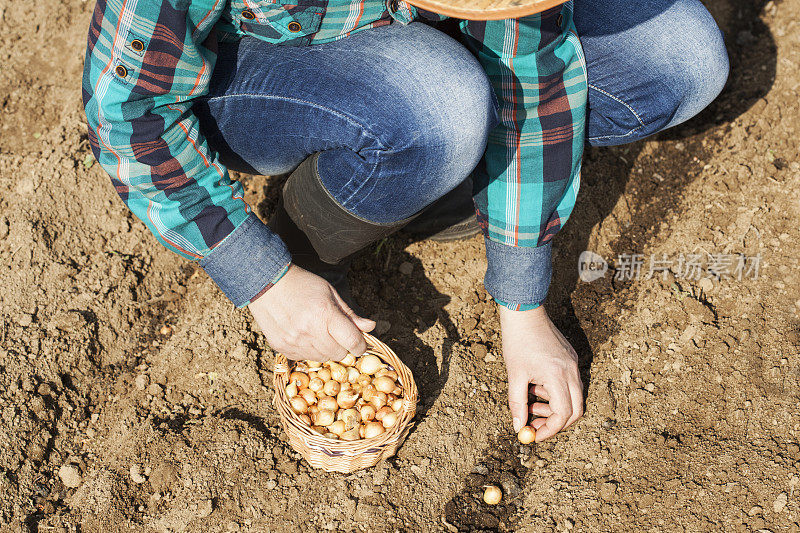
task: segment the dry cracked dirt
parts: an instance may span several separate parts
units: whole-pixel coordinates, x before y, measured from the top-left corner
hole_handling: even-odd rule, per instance
[[[288,445],[271,404],[272,353],[247,313],[234,309],[204,273],[166,250],[128,213],[90,153],[80,101],[80,78],[91,3],[79,0],[0,1],[0,531],[532,531],[800,531],[800,223],[800,71],[800,0],[707,0],[725,33],[732,62],[731,78],[722,96],[706,111],[678,129],[627,147],[587,150],[579,205],[556,243],[554,283],[546,307],[581,355],[587,390],[586,418],[547,444],[519,446],[510,427],[496,312],[480,284],[485,266],[481,239],[443,245],[396,236],[358,258],[352,277],[356,299],[379,321],[380,335],[412,368],[422,396],[414,429],[394,459],[352,475],[330,474],[311,469]],[[275,205],[276,179],[242,175],[250,201],[265,218]],[[746,267],[716,279],[688,267],[692,258],[747,257]],[[576,265],[581,251],[592,250],[612,263],[605,278],[581,282]],[[490,508],[480,501],[482,485],[499,483],[506,493],[501,504]],[[679,258],[669,270],[648,276],[651,258]],[[641,277],[625,276],[630,253],[644,258]]]

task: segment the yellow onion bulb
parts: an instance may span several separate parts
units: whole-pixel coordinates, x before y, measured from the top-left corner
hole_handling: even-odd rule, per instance
[[[331,375],[331,379],[332,379],[340,383],[347,382],[347,371],[345,367],[336,362],[332,362],[330,366]]]
[[[358,394],[353,391],[349,390],[340,391],[336,398],[338,406],[343,409],[348,409],[354,406],[358,398]]]
[[[308,405],[316,404],[317,400],[317,396],[316,396],[315,392],[307,388],[306,388],[299,391],[299,395],[305,400]]]
[[[326,409],[320,409],[318,413],[315,415],[314,420],[315,424],[321,426],[328,426],[334,423],[335,419],[334,411]]]
[[[343,420],[338,420],[328,426],[328,430],[336,435],[340,435],[344,433],[347,429],[345,424]]]
[[[373,398],[376,392],[377,392],[375,388],[374,387],[370,385],[371,386],[364,387],[361,392],[361,396],[365,401],[370,402]]]
[[[496,486],[492,485],[486,485],[483,497],[485,503],[489,505],[496,505],[501,501],[502,497],[502,492],[500,488]]]
[[[323,389],[322,389],[324,393],[328,396],[336,396],[340,392],[341,388],[341,384],[333,379],[330,379],[324,383]]]
[[[388,414],[393,412],[393,410],[388,406],[384,406],[376,411],[375,418],[376,420],[381,421],[382,421],[384,417]]]
[[[359,428],[357,428],[344,432],[340,437],[342,440],[349,441],[359,440],[361,438],[360,435]]]
[[[375,419],[376,413],[376,409],[371,405],[365,405],[360,409],[361,420],[365,422],[369,422]]]
[[[386,369],[382,369],[376,373],[376,377],[380,377],[385,376],[391,378],[392,380],[396,380],[398,379],[398,375],[396,371]]]
[[[296,396],[290,399],[290,404],[295,413],[300,414],[304,414],[308,411],[309,407],[307,402],[300,396]]]
[[[297,385],[298,389],[303,389],[307,387],[310,380],[309,375],[303,372],[295,371],[289,375],[289,380]]]
[[[398,418],[398,414],[393,411],[388,413],[382,418],[381,422],[386,429],[390,428],[394,426],[397,422]]]
[[[372,438],[377,436],[385,432],[384,426],[379,422],[367,422],[364,426],[364,438]]]
[[[376,390],[387,394],[392,393],[396,386],[394,380],[386,376],[380,376],[382,377],[377,377],[372,380],[372,383]]]
[[[324,383],[320,378],[316,377],[312,379],[311,379],[308,384],[308,389],[309,389],[316,393],[322,390],[324,386]]]
[[[376,392],[373,396],[370,402],[376,409],[380,409],[386,405],[387,400],[386,394],[382,392]]]
[[[534,442],[536,434],[534,429],[530,426],[526,425],[521,428],[518,434],[519,441],[523,444],[529,444]]]
[[[324,396],[316,403],[320,410],[330,410],[334,412],[338,409],[338,405],[336,399],[333,397],[328,396]]]
[[[374,355],[370,354],[365,354],[360,360],[357,365],[358,370],[362,373],[372,375],[374,374],[383,367],[383,363],[380,358]]]
[[[350,408],[342,411],[341,419],[345,424],[347,430],[351,429],[358,426],[361,421],[361,415],[356,409]]]

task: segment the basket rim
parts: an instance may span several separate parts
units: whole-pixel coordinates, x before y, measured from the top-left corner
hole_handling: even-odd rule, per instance
[[[438,14],[460,19],[480,21],[499,20],[518,18],[535,14],[567,2],[569,0],[530,0],[523,5],[518,5],[506,7],[478,7],[487,2],[469,2],[477,7],[458,7],[438,0],[406,0],[410,5]]]
[[[350,441],[334,439],[318,434],[303,422],[290,406],[285,390],[293,366],[296,362],[290,362],[283,354],[277,353],[275,357],[273,383],[275,388],[273,403],[280,416],[284,428],[287,433],[302,440],[305,446],[319,453],[325,454],[333,460],[343,457],[352,457],[370,453],[378,453],[390,446],[399,444],[399,440],[404,437],[416,413],[416,407],[418,400],[418,391],[411,371],[392,349],[375,337],[365,332],[363,334],[368,346],[367,353],[372,353],[394,368],[403,387],[403,407],[395,424],[378,436]]]

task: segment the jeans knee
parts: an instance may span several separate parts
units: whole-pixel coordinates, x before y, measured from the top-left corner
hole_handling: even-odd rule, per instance
[[[722,33],[711,15],[697,2],[682,2],[688,5],[683,20],[680,42],[673,45],[661,59],[666,84],[669,88],[669,104],[664,110],[664,124],[661,129],[671,127],[690,119],[708,106],[722,91],[727,81],[729,72],[729,62]]]
[[[665,127],[671,127],[686,121],[695,116],[712,103],[722,91],[727,81],[729,73],[729,63],[727,53],[722,41],[718,43],[712,43],[685,62],[681,71],[676,73],[674,85],[680,88],[673,105],[672,118]]]
[[[597,84],[593,81],[591,68],[589,79],[589,142],[596,146],[621,144],[638,140],[688,120],[708,106],[722,91],[728,78],[729,64],[722,34],[711,15],[698,0],[673,0],[665,11],[637,28],[639,34],[646,33],[646,39],[640,35],[628,36],[630,53],[624,60],[633,73],[627,83],[603,83],[608,80],[601,75]],[[680,28],[680,38],[676,37],[675,28]],[[622,44],[626,44],[624,37],[620,37]]]
[[[420,87],[425,97],[408,99],[401,107],[402,114],[412,120],[404,124],[397,122],[388,125],[387,143],[392,149],[391,157],[415,161],[415,167],[423,169],[416,178],[426,181],[434,196],[443,195],[463,181],[478,164],[485,151],[489,133],[498,123],[497,107],[492,87],[484,72],[477,67],[473,70],[461,70],[458,78],[445,86]]]
[[[381,223],[405,218],[419,211],[460,184],[478,164],[485,151],[489,133],[498,123],[497,107],[491,82],[477,60],[466,48],[437,30],[421,24],[413,23],[393,31],[405,50],[415,50],[413,55],[404,54],[392,63],[392,70],[384,69],[377,73],[376,98],[370,103],[364,128],[365,135],[369,140],[358,147],[357,152],[369,172],[358,177],[352,193],[347,195],[347,207],[367,219]],[[385,52],[394,60],[394,48]]]

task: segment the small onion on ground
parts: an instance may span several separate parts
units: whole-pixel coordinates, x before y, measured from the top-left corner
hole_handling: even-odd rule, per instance
[[[489,505],[496,505],[501,501],[502,497],[502,490],[498,487],[494,485],[486,485],[485,488],[483,498],[484,502]]]
[[[521,428],[518,434],[519,441],[523,444],[529,444],[534,442],[536,434],[534,429],[530,426],[526,425]]]

